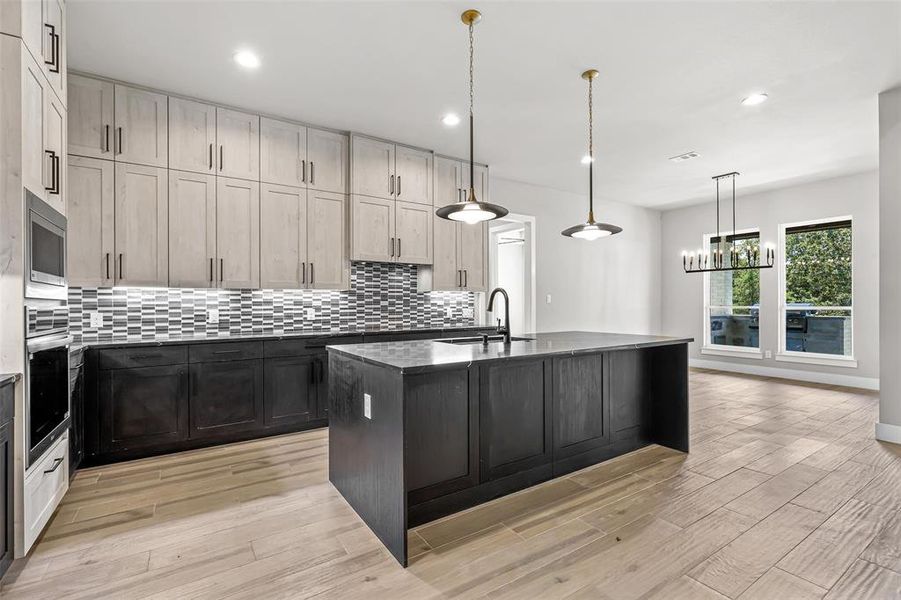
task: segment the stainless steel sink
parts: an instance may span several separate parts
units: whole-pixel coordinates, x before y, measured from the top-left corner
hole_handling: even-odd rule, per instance
[[[437,340],[442,343],[455,344],[482,344],[484,339],[480,336],[475,337],[466,337]],[[491,335],[487,337],[489,343],[502,343],[504,338],[503,335]],[[534,338],[522,337],[515,337],[511,337],[511,342],[524,341],[530,341]]]

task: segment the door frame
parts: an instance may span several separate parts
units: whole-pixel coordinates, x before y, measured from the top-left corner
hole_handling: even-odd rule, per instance
[[[526,290],[524,301],[524,314],[523,333],[532,333],[537,332],[536,310],[536,246],[535,242],[536,230],[536,220],[534,216],[515,213],[509,213],[502,220],[514,222],[509,224],[505,223],[493,226],[489,221],[489,291],[497,287],[497,245],[499,233],[522,228],[524,232],[524,273],[523,289]],[[484,319],[486,314],[484,310],[479,310]]]

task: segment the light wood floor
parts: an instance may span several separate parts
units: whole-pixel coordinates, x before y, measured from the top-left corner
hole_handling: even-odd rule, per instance
[[[525,599],[535,598],[848,599],[901,598],[901,448],[873,441],[877,399],[874,395],[838,388],[698,371],[691,373],[692,451],[687,455],[654,446],[424,526],[411,533],[412,567],[402,570],[327,482],[327,431],[317,431],[81,471],[31,558],[15,562],[0,591],[3,598],[339,598],[344,599],[478,597]]]

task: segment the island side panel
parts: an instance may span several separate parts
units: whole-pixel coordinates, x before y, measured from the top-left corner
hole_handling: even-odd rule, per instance
[[[388,368],[370,364],[330,351],[329,364],[329,480],[403,567],[407,565],[407,512],[404,473],[404,417],[401,373]],[[371,396],[371,418],[364,417],[364,394]]]
[[[683,343],[655,347],[650,349],[652,364],[651,391],[651,434],[653,442],[684,452],[689,452],[689,396],[688,373],[688,345]]]

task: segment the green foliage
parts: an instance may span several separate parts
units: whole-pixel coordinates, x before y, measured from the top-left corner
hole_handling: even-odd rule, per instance
[[[802,303],[823,306],[851,306],[852,298],[852,232],[850,227],[788,234],[786,238],[786,303]]]

